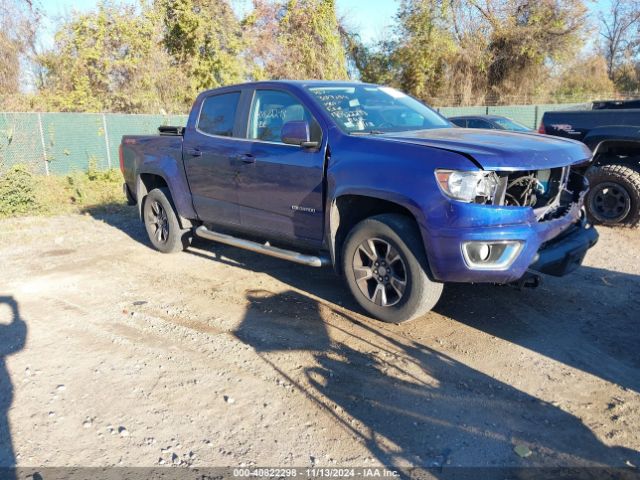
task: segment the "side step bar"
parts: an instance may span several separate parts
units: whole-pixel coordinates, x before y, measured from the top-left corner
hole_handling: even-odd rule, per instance
[[[321,267],[330,265],[330,259],[325,256],[313,256],[271,246],[267,243],[263,244],[256,242],[227,235],[209,230],[205,226],[201,226],[195,229],[196,235],[206,239],[252,251],[281,259],[288,260],[296,263],[314,267]]]

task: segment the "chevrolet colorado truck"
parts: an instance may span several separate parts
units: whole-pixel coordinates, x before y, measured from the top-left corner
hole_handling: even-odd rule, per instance
[[[594,102],[591,110],[550,111],[544,114],[539,129],[539,133],[578,140],[586,144],[592,152],[592,161],[574,169],[588,177],[591,188],[585,200],[585,206],[590,221],[594,223],[634,227],[640,224],[640,107],[640,100],[612,101]]]
[[[420,316],[434,307],[446,282],[535,283],[541,273],[561,276],[575,269],[599,237],[583,216],[582,206],[589,182],[570,168],[589,159],[591,153],[581,142],[542,135],[458,128],[424,104],[392,88],[362,83],[309,81],[276,81],[241,84],[200,93],[192,109],[186,127],[161,127],[158,136],[123,136],[119,158],[125,181],[124,190],[131,204],[136,203],[152,244],[159,252],[175,252],[188,248],[193,235],[315,267],[330,265],[344,278],[355,299],[368,314],[380,320],[397,323]]]

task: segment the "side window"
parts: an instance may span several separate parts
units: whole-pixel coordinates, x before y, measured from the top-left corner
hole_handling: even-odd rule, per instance
[[[284,124],[293,121],[308,121],[310,128],[311,141],[321,142],[322,134],[321,129],[318,123],[308,110],[294,97],[286,92],[271,90],[256,90],[253,101],[251,110],[248,134],[249,139],[277,142],[281,142],[281,131]]]
[[[468,128],[469,128],[492,129],[493,127],[490,123],[484,120],[478,119],[469,119],[468,122]]]
[[[467,126],[467,120],[465,119],[450,119],[451,122],[456,125],[460,127],[466,128]]]
[[[201,110],[197,128],[201,131],[208,134],[233,137],[233,130],[235,122],[235,117],[240,95],[239,91],[231,93],[209,96],[204,101]]]

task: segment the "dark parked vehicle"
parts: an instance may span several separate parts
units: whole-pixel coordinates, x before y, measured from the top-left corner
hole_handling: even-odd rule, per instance
[[[586,175],[590,183],[590,190],[585,203],[590,220],[597,224],[636,226],[640,223],[640,109],[623,107],[637,107],[638,101],[623,102],[619,101],[595,102],[592,110],[552,111],[544,113],[539,129],[539,133],[578,140],[586,144],[593,153],[591,162],[577,167],[578,171]]]
[[[508,132],[452,128],[451,123],[430,108],[395,89],[362,83],[285,81],[242,84],[204,92],[196,100],[185,128],[163,127],[159,136],[124,136],[119,155],[128,199],[137,205],[154,248],[167,253],[186,249],[193,235],[315,267],[331,265],[342,275],[356,300],[368,314],[384,321],[399,322],[422,315],[436,305],[445,282],[537,283],[540,273],[562,276],[578,267],[598,236],[580,213],[588,182],[569,167],[587,161],[591,153],[583,144],[569,140]]]
[[[495,115],[470,115],[468,116],[461,116],[449,117],[449,120],[457,126],[465,128],[478,128],[487,129],[506,130],[520,132],[533,132],[532,129],[513,120],[506,117]]]

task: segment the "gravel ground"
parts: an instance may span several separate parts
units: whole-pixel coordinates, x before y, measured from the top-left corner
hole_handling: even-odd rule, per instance
[[[315,270],[212,243],[198,242],[184,254],[164,255],[151,250],[133,209],[120,213],[0,220],[0,465],[43,466],[302,466],[449,465],[479,466],[640,465],[640,329],[638,325],[640,297],[639,231],[601,228],[601,240],[588,255],[585,266],[564,279],[546,278],[540,289],[521,291],[502,286],[449,286],[435,311],[418,320],[399,326],[379,323],[360,315],[341,281],[328,270]]]

